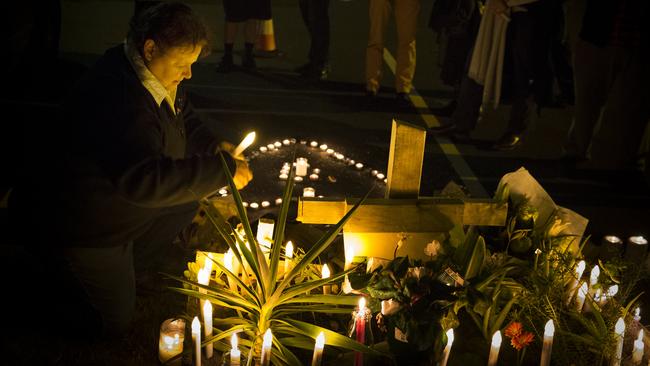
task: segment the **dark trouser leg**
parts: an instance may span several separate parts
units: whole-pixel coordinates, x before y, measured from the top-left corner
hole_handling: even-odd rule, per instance
[[[309,62],[317,67],[323,67],[329,62],[329,38],[330,34],[329,13],[329,0],[300,0],[299,4],[303,20],[310,34],[310,41]]]
[[[483,87],[465,75],[462,79],[460,90],[458,97],[458,104],[452,118],[459,132],[471,132],[475,127],[479,117],[482,100]]]
[[[533,37],[533,32],[534,26],[533,19],[527,12],[517,12],[512,14],[512,20],[510,25],[512,32],[512,48],[514,72],[513,89],[513,103],[506,133],[519,135],[524,132],[528,124],[534,108],[532,108],[532,84],[534,80],[533,70],[534,62],[532,55]]]

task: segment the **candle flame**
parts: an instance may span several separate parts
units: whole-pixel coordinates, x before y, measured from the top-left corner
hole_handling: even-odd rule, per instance
[[[446,335],[448,342],[447,340],[447,344],[450,348],[454,341],[454,333],[453,328],[449,328],[451,329],[447,330]]]
[[[547,336],[551,336],[551,338],[554,334],[555,329],[553,320],[551,319],[549,319],[546,324],[545,326],[545,330],[544,335]]]
[[[200,334],[201,325],[197,316],[195,316],[193,320],[191,325],[192,333],[198,333]]]
[[[582,275],[586,267],[586,262],[583,260],[582,260],[577,264],[576,269],[576,277],[579,279]]]
[[[361,297],[359,300],[358,304],[359,312],[363,312],[365,310],[366,306],[366,301],[365,297]]]
[[[607,297],[611,297],[610,298],[614,296],[618,293],[619,289],[619,286],[617,285],[613,285],[609,287],[607,291]]]
[[[501,333],[500,331],[496,331],[493,336],[492,339],[492,343],[491,343],[493,347],[500,347],[502,342],[502,338]]]
[[[325,341],[325,337],[323,332],[321,331],[317,337],[315,343],[315,348],[322,349],[324,348]]]
[[[286,243],[285,250],[285,258],[289,258],[289,259],[293,258],[293,255],[294,247],[291,241],[289,241]]]
[[[213,317],[212,316],[213,308],[211,302],[208,300],[204,301],[203,310],[204,319]]]
[[[231,337],[231,346],[233,350],[237,350],[238,348],[238,338],[236,333],[233,333]]]
[[[330,270],[326,263],[324,264],[322,268],[322,277],[323,279],[331,277],[330,276]]]
[[[600,269],[598,265],[595,265],[592,269],[590,275],[590,284],[591,286],[595,285],[598,281],[598,280],[600,273]]]
[[[271,348],[273,336],[272,335],[271,328],[267,329],[263,337],[263,347],[266,348]]]
[[[619,317],[619,318],[615,325],[615,331],[617,335],[622,336],[625,330],[625,323],[623,319],[624,318]]]

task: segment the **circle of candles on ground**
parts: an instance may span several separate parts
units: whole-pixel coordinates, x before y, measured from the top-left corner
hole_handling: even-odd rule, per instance
[[[275,149],[275,145],[273,144],[268,144],[267,147],[269,151],[271,151]]]
[[[282,145],[283,144],[279,141],[275,141],[277,142],[274,142],[274,146],[277,148],[281,147]]]
[[[372,176],[376,176],[378,173],[378,171],[376,170],[372,170],[371,173]]]
[[[271,328],[267,329],[263,337],[263,341],[261,355],[261,366],[269,366],[270,364],[272,344],[273,337],[272,335]]]
[[[319,148],[321,149],[319,150],[326,151],[328,148],[329,147],[325,144],[321,144]]]
[[[238,341],[237,334],[233,333],[231,337],[230,363],[230,366],[240,366],[241,358],[241,352],[238,348]]]
[[[185,320],[181,319],[166,319],[161,325],[159,343],[159,360],[163,363],[175,356],[182,353],[185,330]],[[169,364],[171,365],[180,366],[182,359],[178,358],[177,360]]]
[[[192,333],[192,337],[194,349],[193,348],[194,355],[193,353],[194,361],[194,366],[201,366],[201,326],[197,316],[195,316],[193,320],[191,325]]]
[[[449,358],[451,348],[453,344],[454,338],[454,334],[453,327],[446,331],[447,343],[444,349],[443,354],[442,360],[440,364],[440,366],[446,366]]]
[[[282,198],[276,198],[275,200],[275,204],[277,205],[281,205],[283,201]]]
[[[243,201],[242,204],[242,206],[246,208],[247,207],[249,206],[248,202]]]
[[[262,201],[261,204],[261,206],[265,208],[270,206],[270,202],[268,201]]]
[[[329,148],[326,150],[327,154],[331,154],[330,155],[334,153],[334,150],[330,148]]]
[[[255,209],[259,208],[259,204],[255,202],[251,203],[250,204],[250,208]]]
[[[322,357],[324,346],[325,341],[324,340],[324,333],[321,331],[317,337],[315,343],[314,351],[311,366],[320,366],[322,361]]]
[[[263,152],[263,153],[268,151],[268,148],[266,146],[262,146],[258,149],[262,152]]]
[[[315,181],[317,181],[319,179],[319,175],[317,174],[312,174],[309,176],[310,180]]]
[[[360,163],[356,163],[355,166],[357,169],[361,169],[365,166],[363,164],[359,162]]]
[[[282,173],[279,175],[279,179],[283,180],[287,180],[288,178],[288,174],[284,173]]]
[[[318,142],[316,141],[312,141],[310,144],[311,147],[318,147]]]
[[[636,340],[634,342],[632,360],[633,365],[639,365],[642,361],[644,353],[644,333],[643,329],[641,329]]]
[[[623,319],[619,317],[615,325],[615,329],[616,339],[617,342],[615,352],[613,356],[614,358],[610,364],[614,366],[619,366],[621,362],[622,356],[624,338],[625,328],[625,323]]]
[[[377,179],[382,180],[385,178],[384,174],[380,173],[379,172],[376,176]]]
[[[315,189],[312,187],[305,187],[303,190],[303,197],[315,197]]]
[[[321,170],[318,168],[314,168],[312,172],[315,174],[320,174]]]
[[[282,142],[282,144],[286,146],[289,145],[290,145],[291,141],[288,139],[284,139]]]
[[[497,364],[498,356],[502,340],[501,332],[499,331],[498,331],[493,334],[491,345],[488,362],[488,366],[494,366]]]
[[[545,330],[544,334],[542,354],[541,355],[540,366],[549,366],[550,364],[551,358],[554,333],[555,330],[553,320],[548,320],[545,326]]]
[[[299,176],[295,176],[297,177],[294,177],[295,182],[301,182],[303,181],[303,177]]]

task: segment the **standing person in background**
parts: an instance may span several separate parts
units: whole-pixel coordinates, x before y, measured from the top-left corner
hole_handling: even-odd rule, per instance
[[[295,70],[303,77],[309,79],[326,80],[329,73],[329,45],[330,35],[329,6],[330,0],[299,0],[301,14],[310,36],[310,47],[308,57],[308,62]]]
[[[384,33],[391,12],[394,12],[397,35],[397,55],[395,77],[396,100],[400,106],[411,106],[409,95],[412,88],[412,81],[414,76],[416,64],[416,34],[418,17],[420,9],[420,0],[369,0],[369,15],[370,25],[368,42],[366,52],[366,94],[371,100],[375,97],[379,90],[382,77],[384,45]]]
[[[244,54],[242,58],[242,66],[246,69],[256,69],[256,64],[253,52],[255,44],[258,39],[260,31],[260,21],[271,19],[271,0],[223,0],[223,4],[225,16],[224,33],[224,53],[220,62],[217,66],[217,72],[227,73],[233,70],[234,66],[233,53],[234,44],[241,25],[244,27]]]
[[[593,0],[587,1],[580,35],[574,50],[575,106],[573,124],[569,133],[569,140],[565,149],[567,158],[579,163],[591,159],[591,147],[597,127],[610,128],[602,143],[608,147],[607,156],[613,157],[618,168],[627,169],[635,169],[638,151],[650,111],[650,25],[648,21],[650,4],[649,0],[621,0],[614,2]],[[598,122],[613,122],[608,125]],[[615,119],[617,126],[612,126]]]

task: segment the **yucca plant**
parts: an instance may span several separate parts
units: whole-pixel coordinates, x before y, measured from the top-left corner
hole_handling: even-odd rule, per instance
[[[278,274],[285,228],[292,195],[295,169],[291,171],[286,183],[274,232],[273,242],[268,259],[261,249],[252,230],[240,195],[235,187],[231,174],[226,168],[226,176],[231,189],[244,235],[237,234],[229,222],[208,202],[203,202],[207,219],[216,229],[241,265],[244,278],[253,278],[244,282],[238,275],[231,272],[220,262],[213,260],[214,264],[230,281],[234,281],[241,290],[233,292],[224,281],[215,281],[213,286],[203,286],[194,281],[180,277],[170,276],[191,288],[174,288],[174,290],[192,297],[209,301],[216,306],[232,310],[230,317],[214,319],[215,333],[203,343],[212,343],[216,349],[225,351],[230,348],[229,341],[232,333],[239,333],[240,347],[247,358],[247,365],[252,365],[260,356],[263,333],[270,328],[273,334],[273,344],[271,362],[275,365],[299,365],[304,364],[290,348],[313,350],[314,340],[320,332],[324,332],[326,344],[347,350],[380,355],[378,351],[331,330],[299,320],[300,314],[306,312],[336,314],[350,314],[359,300],[357,296],[310,294],[311,291],[341,280],[349,271],[343,272],[324,279],[305,276],[316,259],[334,240],[344,225],[370,192],[361,200],[335,225],[301,256],[294,258],[292,268],[280,278]],[[245,245],[246,240],[250,246]]]

